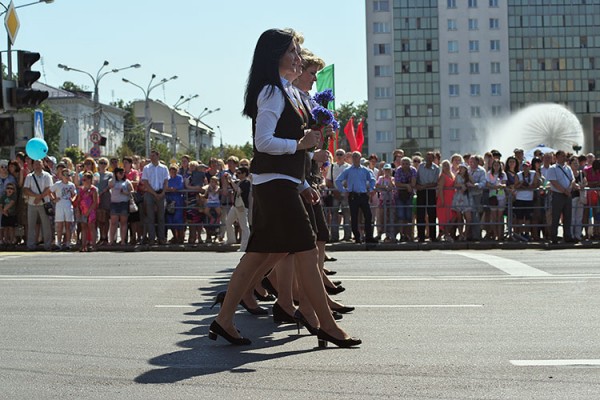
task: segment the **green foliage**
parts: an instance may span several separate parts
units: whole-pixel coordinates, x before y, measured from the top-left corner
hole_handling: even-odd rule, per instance
[[[84,85],[83,87],[76,84],[70,81],[66,81],[58,88],[65,90],[73,92],[83,92],[87,89]]]
[[[121,99],[110,104],[127,112],[124,119],[124,137],[122,147],[116,150],[117,156],[122,157],[128,155],[145,155],[145,137],[144,124],[139,122],[134,115],[132,102],[126,103]]]
[[[74,146],[72,147],[67,147],[64,151],[64,155],[68,157],[72,160],[74,164],[78,164],[83,161],[84,157],[85,159],[85,153],[78,147]]]
[[[344,103],[337,107],[336,112],[336,118],[340,124],[339,137],[339,147],[347,151],[351,149],[344,133],[344,128],[352,116],[354,115],[355,129],[361,118],[365,120],[365,124],[363,130],[365,138],[365,143],[363,146],[364,155],[368,154],[367,148],[367,143],[368,127],[366,122],[368,114],[368,104],[367,100],[355,107],[354,102]]]

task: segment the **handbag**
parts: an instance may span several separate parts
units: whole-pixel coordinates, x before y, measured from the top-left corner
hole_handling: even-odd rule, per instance
[[[53,216],[55,215],[55,211],[54,204],[51,202],[45,202],[44,200],[43,204],[44,210],[47,216]],[[40,194],[42,194],[42,190],[41,190],[34,173],[33,172],[31,176],[33,177],[33,178],[39,193]]]
[[[135,213],[139,211],[139,209],[135,201],[134,200],[133,196],[130,196],[129,203],[129,213]]]

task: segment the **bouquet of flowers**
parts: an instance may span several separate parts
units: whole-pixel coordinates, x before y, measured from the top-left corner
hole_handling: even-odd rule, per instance
[[[314,107],[311,111],[313,118],[317,123],[311,127],[314,129],[320,130],[325,126],[331,124],[335,132],[339,127],[339,123],[335,119],[332,111],[327,108],[329,102],[335,99],[332,89],[327,89],[317,93],[313,97],[313,99],[318,105]],[[329,137],[325,137],[323,142],[322,149],[324,150],[329,147]]]

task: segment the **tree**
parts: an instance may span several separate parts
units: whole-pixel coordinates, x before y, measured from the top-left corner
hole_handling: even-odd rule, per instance
[[[74,147],[69,147],[65,148],[64,153],[64,155],[68,157],[72,160],[75,165],[80,163],[85,158],[85,154],[79,147],[73,146]]]
[[[339,136],[339,148],[343,148],[344,150],[349,151],[350,147],[348,142],[344,133],[344,128],[352,116],[354,116],[355,128],[361,118],[365,120],[365,124],[363,129],[365,137],[366,138],[368,134],[367,118],[368,114],[368,104],[366,100],[361,104],[355,107],[354,102],[343,103],[335,110],[336,118],[340,125]],[[369,147],[363,146],[363,150]],[[365,144],[367,144],[367,140],[365,140]],[[368,151],[364,153],[368,155]]]
[[[70,81],[66,81],[58,88],[65,90],[77,93],[86,91],[86,87],[83,87],[76,84]]]
[[[110,104],[127,112],[124,119],[124,133],[123,144],[117,151],[117,156],[122,157],[128,155],[140,155],[145,154],[145,135],[144,124],[138,121],[134,114],[132,102],[125,103],[122,99],[118,101]]]

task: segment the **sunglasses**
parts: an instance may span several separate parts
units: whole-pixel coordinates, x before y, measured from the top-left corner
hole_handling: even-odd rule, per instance
[[[102,165],[106,165],[109,163],[105,162],[100,162],[97,164]]]
[[[14,191],[15,189],[11,187],[9,187],[5,189],[7,190],[5,191]]]

